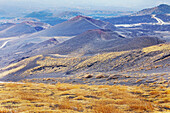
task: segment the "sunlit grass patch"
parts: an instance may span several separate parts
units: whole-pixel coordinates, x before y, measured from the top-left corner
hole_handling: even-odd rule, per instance
[[[142,51],[148,53],[149,52],[156,51],[169,50],[170,50],[170,44],[161,44],[157,45],[148,47],[142,49]]]

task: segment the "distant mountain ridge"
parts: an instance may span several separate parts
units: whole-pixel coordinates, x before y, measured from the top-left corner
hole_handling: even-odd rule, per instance
[[[51,16],[54,14],[49,11],[45,10],[42,11],[37,12],[33,12],[25,16],[25,17],[38,18],[39,19]]]
[[[144,9],[140,11],[130,15],[122,16],[118,17],[106,18],[101,19],[101,20],[112,23],[113,24],[131,24],[146,23],[157,23],[158,21],[154,18],[152,17],[156,17],[163,20],[165,22],[169,22],[170,20],[169,18],[170,14],[169,16],[170,12],[170,5],[165,4],[161,4],[161,5],[151,8]]]
[[[29,14],[26,15],[25,18],[35,18],[40,20],[41,22],[50,24],[51,25],[55,25],[59,23],[61,23],[67,20],[65,19],[60,18],[55,15],[49,10],[43,10],[41,11],[33,12]]]
[[[134,14],[134,15],[138,15],[138,16],[142,15],[146,15],[157,14],[169,14],[170,12],[170,5],[164,4],[160,4],[159,6],[151,8],[145,9],[142,10]]]
[[[57,18],[58,17],[62,19],[69,19],[79,15],[83,15],[83,13],[76,11],[65,11],[59,14],[57,14]]]

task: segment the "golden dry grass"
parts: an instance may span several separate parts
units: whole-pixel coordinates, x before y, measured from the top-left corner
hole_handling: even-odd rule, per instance
[[[1,69],[0,70],[3,72],[0,72],[0,78],[4,77],[5,76],[16,72],[22,69],[26,66],[27,66],[28,63],[31,62],[37,58],[42,58],[42,55],[36,55],[38,56],[31,57],[27,59],[25,59],[17,63],[10,64],[10,65],[5,67]]]
[[[22,65],[25,64],[25,65],[31,61],[32,61],[37,58],[40,57],[42,57],[42,55],[36,55],[38,56],[34,56],[29,58],[17,63],[10,64],[10,65],[3,68],[1,69],[3,70],[7,70],[7,69],[16,67],[22,64]]]
[[[44,59],[42,60],[38,60],[37,63],[40,66],[38,66],[26,71],[24,74],[26,75],[27,74],[42,73],[61,72],[65,72],[71,69],[74,70],[76,70],[86,68],[90,65],[92,65],[98,62],[98,64],[97,66],[103,63],[107,63],[112,66],[109,66],[113,68],[115,67],[122,63],[118,63],[117,65],[113,64],[110,64],[109,62],[113,59],[126,53],[128,53],[128,51],[123,51],[121,52],[116,52],[104,53],[99,55],[95,55],[91,57],[74,57],[60,58],[44,57]],[[102,69],[108,68],[108,66],[107,66]],[[93,67],[96,68],[98,67]],[[122,60],[121,62],[123,62]]]
[[[23,71],[23,76],[40,73],[49,73],[58,72],[65,73],[69,71],[73,72],[74,73],[82,71],[94,70],[99,71],[105,71],[103,72],[115,70],[124,71],[130,71],[151,70],[159,68],[161,68],[169,66],[168,62],[164,62],[166,63],[159,65],[155,64],[164,61],[162,60],[166,60],[170,57],[166,55],[168,55],[170,51],[170,44],[168,43],[166,44],[161,44],[144,48],[140,50],[128,51],[115,52],[111,52],[93,55],[94,56],[83,56],[85,57],[79,56],[70,56],[65,55],[65,56],[56,54],[56,56],[60,56],[62,58],[53,58],[54,55],[50,57],[46,57],[42,55],[31,57],[21,61],[15,64],[11,64],[11,65],[2,69],[2,70],[6,70],[15,68],[21,65],[27,65],[31,62],[32,62],[37,58],[36,65],[29,69],[24,72]],[[152,56],[146,58],[150,53],[151,55]],[[14,69],[12,72],[16,72]]]
[[[161,44],[157,45],[148,47],[142,49],[142,51],[147,53],[155,51],[167,51],[165,50],[170,51],[170,44]]]
[[[13,69],[5,71],[1,73],[0,74],[0,78],[1,78],[7,75],[15,72],[24,68],[25,66],[26,65],[22,65],[20,66],[19,66]]]
[[[155,88],[144,86],[136,87],[138,86],[120,86],[112,85],[114,86],[102,85],[95,85],[91,86],[85,85],[81,85],[63,84],[59,83],[55,85],[45,84],[39,83],[41,84],[28,83],[24,84],[4,83],[0,83],[0,113],[18,113],[22,112],[27,113],[27,112],[50,113],[76,113],[80,112],[87,113],[126,113],[126,112],[130,113],[153,112],[168,112],[169,106],[169,102],[170,88],[160,87]]]

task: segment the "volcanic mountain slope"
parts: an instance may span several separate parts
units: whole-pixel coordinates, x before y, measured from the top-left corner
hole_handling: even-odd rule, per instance
[[[155,37],[146,37],[130,38],[126,38],[113,31],[104,29],[96,29],[94,30],[90,30],[83,33],[79,35],[61,43],[56,39],[52,38],[53,39],[34,38],[25,38],[27,39],[20,38],[12,41],[8,41],[5,47],[1,48],[0,51],[0,57],[1,59],[0,66],[9,65],[7,64],[13,63],[32,56],[42,54],[44,55],[53,54],[68,55],[66,54],[77,55],[84,55],[100,53],[114,51],[122,51],[135,49],[149,46],[157,44],[164,42]],[[48,41],[42,41],[46,39]]]
[[[47,54],[51,52],[58,51],[64,51],[64,53],[68,52],[72,52],[81,49],[81,46],[85,47],[86,46],[88,47],[89,44],[93,45],[94,42],[94,45],[104,42],[104,44],[109,43],[110,40],[112,39],[112,40],[120,38],[124,38],[123,37],[114,32],[105,30],[94,30],[86,32],[77,38],[74,39],[68,42],[70,43],[68,45],[67,42],[62,42],[64,43],[60,45],[62,46],[57,46],[59,42],[55,39],[54,38],[52,39],[55,44],[51,44],[50,40],[45,41],[41,41],[46,39],[36,38],[21,38],[7,42],[6,46],[1,49],[0,48],[0,53],[3,53],[1,54],[0,55],[1,59],[3,59],[0,64],[1,64],[6,60],[4,59],[8,59],[9,60],[5,63],[7,64],[10,63],[12,59],[16,62],[17,61],[18,61],[24,57],[29,57],[34,55],[41,54],[44,52],[44,54]],[[87,49],[86,51],[92,49],[92,48]],[[46,43],[49,45],[51,46],[47,46]],[[105,48],[107,47],[102,47],[102,49]],[[104,46],[107,46],[105,45],[101,44]],[[99,48],[98,46],[96,49]],[[5,43],[4,41],[3,43]],[[83,51],[82,49],[81,51]]]
[[[168,69],[170,65],[169,58],[170,60],[170,44],[160,44],[158,45],[157,45],[131,51],[111,52],[100,54],[89,56],[80,57],[63,56],[57,57],[57,59],[55,55],[40,55],[28,58],[23,60],[16,63],[12,63],[12,64],[6,67],[1,69],[0,73],[1,77],[0,75],[1,80],[19,81],[19,80],[39,78],[39,79],[44,78],[52,78],[66,76],[71,74],[72,75],[76,75],[80,76],[83,75],[79,73],[103,73],[107,74],[107,72],[116,73],[124,72],[127,73],[127,71],[135,72],[139,72],[142,71],[146,73],[149,71],[158,72],[159,69],[161,73],[170,72],[166,69]],[[141,78],[145,80],[146,77]],[[148,76],[148,80],[149,78],[151,76]],[[115,79],[117,78],[112,78]]]
[[[49,27],[51,27],[47,24],[38,22],[31,22],[25,21],[27,22],[23,22],[19,24],[10,25],[11,26],[9,27],[7,27],[5,26],[9,26],[9,25],[4,26],[6,25],[3,25],[2,28],[4,29],[0,31],[0,37],[9,37],[20,36],[26,34],[33,33],[39,31],[40,31]],[[7,28],[5,30],[3,27],[5,27]]]
[[[60,24],[55,25],[55,26],[43,31],[34,34],[29,36],[30,37],[46,37],[63,36],[74,36],[82,33],[88,30],[95,29],[101,29],[99,28],[106,29],[115,29],[117,28],[113,25],[109,23],[98,20],[93,19],[88,17],[81,16],[77,16],[77,17],[71,19],[67,21]]]
[[[159,14],[169,14],[170,12],[170,6],[166,4],[162,4],[158,6],[153,8],[144,9],[134,14],[137,15],[146,15]]]
[[[51,48],[49,48],[38,54],[44,53],[42,54],[73,54],[77,53],[80,54],[92,54],[104,52],[109,51],[118,51],[135,49],[149,46],[157,44],[164,42],[155,37],[142,37],[131,39],[133,38],[125,38],[117,33],[110,30],[96,29],[94,30],[90,30],[79,35],[62,43],[55,46]]]

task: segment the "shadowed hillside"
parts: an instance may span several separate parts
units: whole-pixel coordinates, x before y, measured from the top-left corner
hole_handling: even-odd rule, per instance
[[[122,36],[117,33],[110,30],[97,29],[95,30],[90,30],[62,43],[51,48],[46,49],[48,50],[41,51],[41,53],[46,54],[69,54],[73,53],[86,54],[90,54],[112,51],[122,51],[135,49],[149,46],[154,45],[165,42],[155,37],[147,37],[147,36],[135,38],[126,38]]]

